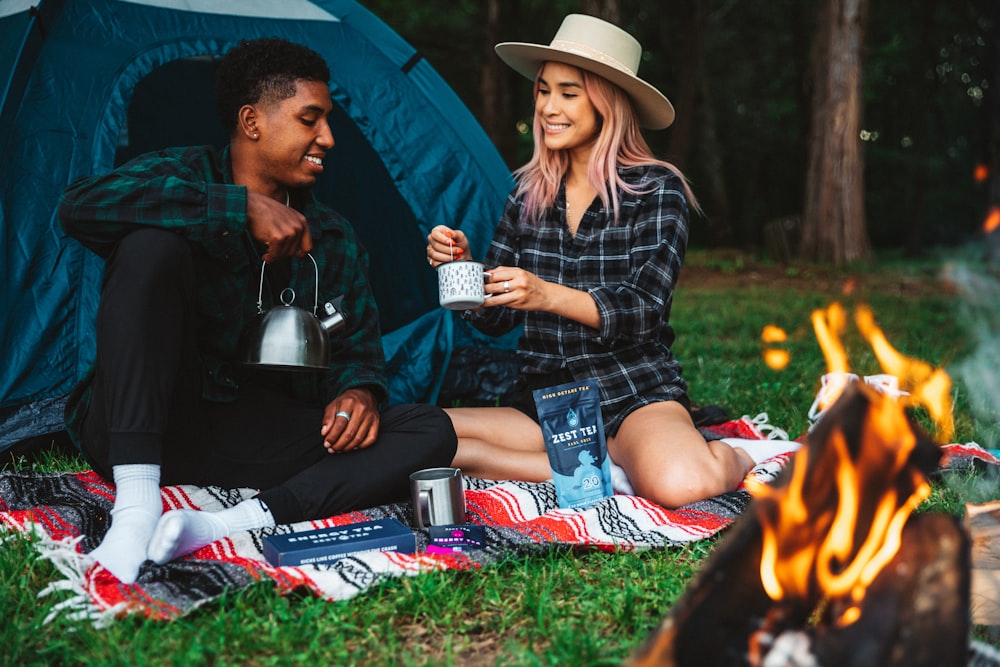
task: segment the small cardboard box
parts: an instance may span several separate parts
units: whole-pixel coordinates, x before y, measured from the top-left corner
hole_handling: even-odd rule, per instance
[[[266,559],[272,566],[291,566],[328,563],[347,556],[368,552],[385,552],[416,553],[416,539],[412,531],[397,520],[389,518],[306,531],[268,536],[263,539],[263,552]]]
[[[464,524],[462,525],[433,525],[428,528],[429,542],[427,549],[427,553],[445,553],[474,551],[483,549],[485,545],[485,526]]]

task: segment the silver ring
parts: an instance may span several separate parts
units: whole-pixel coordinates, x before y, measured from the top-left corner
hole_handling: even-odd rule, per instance
[[[348,421],[350,421],[351,417],[352,416],[348,413],[343,411],[338,411],[335,416],[336,417],[342,417],[346,419]]]
[[[510,291],[510,285],[509,280],[505,280],[503,283],[503,291],[506,293]]]

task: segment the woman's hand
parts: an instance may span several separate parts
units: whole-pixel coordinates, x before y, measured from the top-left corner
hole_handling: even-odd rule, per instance
[[[433,228],[427,238],[428,242],[426,253],[429,265],[435,268],[443,263],[459,259],[472,260],[469,243],[465,234],[459,230],[453,230],[443,225],[438,225]]]
[[[515,267],[499,266],[487,272],[490,280],[483,286],[487,296],[482,307],[506,306],[517,310],[550,312],[570,319],[595,329],[600,327],[600,315],[594,298],[587,292],[543,280],[531,272]]]
[[[488,296],[483,305],[487,307],[504,306],[520,310],[533,311],[551,311],[550,290],[554,285],[545,281],[528,271],[515,267],[499,266],[487,272],[489,278],[483,289]]]

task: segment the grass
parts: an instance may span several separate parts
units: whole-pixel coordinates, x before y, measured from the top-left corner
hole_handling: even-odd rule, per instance
[[[229,665],[361,664],[368,665],[617,665],[643,641],[683,591],[717,542],[708,540],[677,549],[636,553],[611,553],[566,550],[528,559],[511,559],[475,572],[440,572],[390,580],[350,601],[326,602],[304,594],[278,595],[266,583],[235,591],[173,622],[155,622],[129,616],[102,631],[61,617],[47,624],[43,621],[61,599],[58,592],[39,598],[37,593],[58,576],[50,563],[38,560],[28,539],[16,535],[0,548],[0,646],[0,664],[36,665],[51,664],[110,665],[162,664]],[[767,412],[771,422],[795,436],[807,426],[806,415],[826,366],[810,325],[810,313],[838,299],[850,313],[860,302],[869,304],[891,343],[903,353],[946,368],[971,355],[974,343],[961,317],[956,294],[938,279],[936,263],[897,262],[847,271],[825,267],[773,267],[747,256],[725,260],[695,253],[690,258],[674,307],[680,357],[696,404],[722,404],[733,417]],[[973,415],[966,386],[955,381],[956,441],[982,440],[995,429],[990,415]],[[768,323],[787,330],[791,364],[781,373],[764,366],[759,332]],[[923,508],[960,515],[969,489],[978,483],[974,476],[954,482],[936,482],[934,494]],[[844,338],[853,369],[863,375],[879,372],[873,354],[852,326]],[[56,454],[22,466],[51,471],[82,467],[80,460]]]

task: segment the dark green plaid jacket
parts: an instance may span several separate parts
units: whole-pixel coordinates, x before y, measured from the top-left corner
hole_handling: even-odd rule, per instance
[[[63,231],[105,259],[121,238],[138,227],[154,227],[171,230],[187,239],[193,249],[197,274],[197,300],[199,348],[204,369],[203,398],[216,401],[234,400],[238,390],[237,347],[243,327],[256,315],[262,262],[258,247],[246,228],[246,187],[234,185],[228,148],[220,151],[212,147],[173,148],[141,156],[109,173],[81,178],[66,188],[57,212]],[[367,276],[368,257],[350,224],[307,191],[296,191],[291,194],[291,205],[307,217],[314,244],[312,255],[319,269],[319,304],[343,294],[347,325],[331,334],[331,366],[320,374],[296,374],[292,390],[297,397],[325,404],[348,388],[363,386],[372,390],[383,407],[388,399],[378,314]],[[309,257],[291,260],[290,285],[296,293],[295,305],[312,310],[316,277]],[[74,437],[89,398],[90,371],[68,407],[67,426]],[[287,286],[282,284],[264,292],[264,310],[275,305],[271,293]]]

